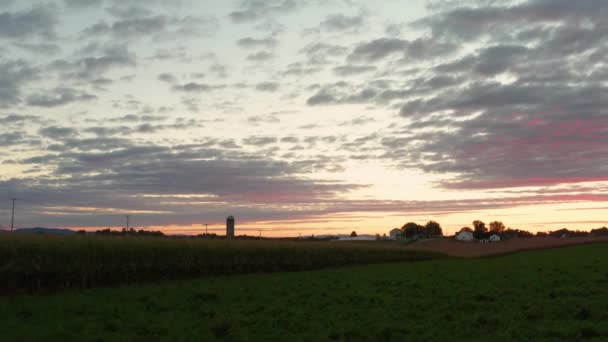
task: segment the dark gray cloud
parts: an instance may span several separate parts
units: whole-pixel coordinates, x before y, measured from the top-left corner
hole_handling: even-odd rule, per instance
[[[4,125],[22,124],[26,123],[35,122],[39,122],[41,118],[39,116],[33,115],[11,114],[1,117],[0,118],[0,122]]]
[[[246,57],[248,61],[259,62],[263,62],[271,60],[275,58],[275,56],[273,53],[265,51],[261,51],[254,53],[250,54]]]
[[[306,45],[299,51],[307,56],[307,64],[311,66],[325,65],[330,63],[334,59],[342,57],[348,52],[348,48],[344,46],[338,45],[329,44],[324,42],[317,42]]]
[[[196,16],[174,17],[166,15],[152,15],[148,13],[144,16],[135,16],[131,15],[108,24],[106,21],[101,21],[86,28],[83,32],[84,37],[94,37],[98,36],[109,35],[115,40],[135,40],[150,37],[156,40],[182,38],[189,36],[209,36],[216,32],[219,26],[219,22],[213,17]]]
[[[58,72],[64,79],[85,80],[92,80],[102,78],[104,74],[113,69],[117,68],[134,67],[137,63],[137,59],[135,54],[130,52],[126,44],[113,44],[112,45],[100,46],[94,45],[90,46],[85,56],[76,56],[70,59],[59,59],[52,62],[49,69]]]
[[[591,2],[528,0],[516,4],[472,2],[467,6],[459,2],[443,3],[434,7],[439,12],[414,23],[417,28],[428,31],[431,36],[412,40],[385,37],[357,44],[346,60],[353,62],[377,63],[390,60],[385,74],[380,66],[374,76],[386,74],[387,80],[368,79],[362,82],[337,82],[319,85],[306,102],[312,106],[342,104],[371,104],[400,108],[400,115],[407,120],[402,126],[391,126],[389,137],[368,140],[369,151],[353,155],[358,159],[380,158],[403,168],[418,169],[452,178],[437,185],[448,188],[469,189],[548,185],[605,180],[608,169],[602,164],[592,161],[602,159],[606,152],[607,127],[605,72],[601,54],[608,50],[608,42],[600,37],[608,32],[608,27],[602,17],[608,6]],[[394,66],[412,64],[423,60],[426,65],[401,74]],[[479,47],[476,51],[463,53],[458,47],[464,43]],[[391,74],[403,76],[404,81],[395,81]],[[346,143],[345,149],[356,152]]]
[[[430,58],[435,58],[453,53],[457,51],[458,45],[447,42],[443,42],[421,38],[411,41],[395,38],[381,38],[362,43],[357,46],[348,57],[349,60],[357,62],[358,61],[375,62],[393,55],[395,55],[406,60],[420,60]]]
[[[45,137],[57,140],[62,140],[73,137],[79,134],[76,129],[69,127],[62,127],[52,126],[50,127],[46,127],[39,130],[39,134]]]
[[[103,0],[64,0],[65,5],[70,8],[75,9],[79,9],[92,8],[99,7],[103,4]]]
[[[159,74],[158,79],[164,82],[171,83],[175,83],[178,81],[176,76],[172,75],[174,74],[166,73],[161,73],[163,74]]]
[[[22,87],[30,82],[39,78],[39,69],[30,65],[30,64],[23,60],[0,61],[0,107],[4,107],[17,104],[21,101],[21,93]]]
[[[349,16],[341,14],[335,14],[327,17],[322,21],[320,25],[322,29],[329,31],[336,32],[356,32],[363,28],[365,21],[364,14],[360,14],[355,16]]]
[[[313,199],[332,198],[335,194],[356,189],[356,185],[307,179],[294,175],[306,172],[302,164],[275,161],[254,154],[223,148],[213,148],[210,144],[166,146],[158,145],[147,142],[139,145],[124,139],[109,138],[79,139],[68,138],[64,142],[65,150],[41,155],[20,162],[35,168],[39,165],[51,166],[52,174],[48,177],[25,178],[17,180],[0,181],[0,190],[9,194],[19,194],[23,201],[22,213],[28,221],[61,219],[64,225],[102,225],[113,215],[127,211],[146,213],[139,214],[139,221],[146,224],[185,224],[205,213],[224,215],[226,204],[239,205],[240,216],[266,217],[274,211],[261,209],[255,204],[263,202],[271,208],[273,204],[307,202]],[[87,216],[74,215],[77,208],[100,208],[94,211],[86,210]],[[250,143],[265,145],[263,138],[251,138]],[[40,214],[42,207],[44,212],[63,211],[59,216]],[[311,160],[303,164],[328,163],[324,161]],[[226,145],[230,141],[216,141],[211,144]],[[115,208],[118,212],[110,215],[104,212]],[[200,201],[207,202],[202,212]]]
[[[287,67],[282,73],[283,76],[304,76],[314,74],[319,72],[323,69],[316,67],[308,67],[301,63],[292,63],[287,66]]]
[[[45,55],[55,55],[60,53],[61,49],[59,45],[52,43],[34,43],[16,42],[15,45],[21,49],[30,52],[34,54]]]
[[[35,36],[41,37],[48,40],[55,37],[55,28],[57,24],[56,9],[52,6],[47,6],[39,5],[28,9],[16,12],[4,12],[0,13],[0,37],[5,38],[27,38]]]
[[[247,145],[262,146],[276,143],[278,139],[275,137],[254,136],[247,138],[243,139],[243,144]]]
[[[278,45],[278,41],[274,38],[271,37],[258,39],[250,37],[246,37],[238,40],[237,43],[240,47],[245,48],[259,48],[261,47],[266,48],[270,48],[274,47]]]
[[[295,0],[242,0],[239,9],[232,12],[229,15],[232,21],[239,23],[260,20],[276,14],[287,13],[294,10],[299,6]]]
[[[259,91],[270,92],[274,92],[278,90],[280,86],[280,84],[275,82],[261,82],[256,85],[255,89]]]
[[[44,93],[32,94],[27,97],[26,102],[29,106],[42,107],[55,107],[65,105],[74,102],[90,101],[97,99],[97,96],[81,91],[69,88],[57,88]]]
[[[184,84],[177,84],[172,87],[172,90],[180,92],[189,92],[194,93],[210,91],[217,89],[221,89],[226,87],[223,85],[212,85],[203,83],[195,82],[189,82]]]
[[[376,70],[378,69],[374,66],[364,65],[346,65],[342,66],[339,66],[334,68],[333,70],[336,75],[341,76],[346,76],[359,75],[359,74],[371,72]]]

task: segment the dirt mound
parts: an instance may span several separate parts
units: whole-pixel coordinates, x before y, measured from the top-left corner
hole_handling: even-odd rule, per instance
[[[464,242],[458,242],[451,238],[446,238],[434,240],[421,241],[407,246],[413,249],[434,251],[443,253],[449,255],[463,257],[475,257],[488,255],[501,254],[519,251],[558,247],[572,245],[584,244],[598,242],[608,242],[608,237],[574,237],[570,238],[536,237],[531,238],[515,238],[494,243]]]

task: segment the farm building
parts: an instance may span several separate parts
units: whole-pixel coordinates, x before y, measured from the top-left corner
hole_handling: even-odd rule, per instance
[[[495,234],[494,234],[490,236],[489,239],[490,242],[497,242],[501,241],[501,237],[499,235]]]
[[[474,241],[474,237],[472,232],[468,231],[460,231],[455,235],[455,239],[458,241],[466,242],[470,242]]]
[[[389,235],[390,239],[395,240],[402,235],[402,231],[400,229],[396,228],[395,228],[391,230],[390,229]]]
[[[226,236],[229,238],[233,238],[235,234],[235,218],[231,215],[230,217],[229,215],[226,221]]]

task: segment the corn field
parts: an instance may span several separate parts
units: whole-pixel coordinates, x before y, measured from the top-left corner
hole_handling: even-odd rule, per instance
[[[181,238],[119,237],[81,236],[24,235],[4,234],[0,236],[0,294],[29,293],[44,293],[69,289],[84,289],[93,287],[199,277],[259,272],[278,272],[308,270],[338,266],[398,261],[410,261],[434,259],[443,256],[430,252],[408,250],[397,244],[368,242],[364,243],[277,241],[212,240]]]

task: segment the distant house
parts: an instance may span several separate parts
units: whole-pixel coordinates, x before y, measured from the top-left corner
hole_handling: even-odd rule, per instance
[[[474,236],[472,232],[466,230],[462,230],[455,235],[455,239],[458,241],[466,242],[470,242],[474,241]]]
[[[400,237],[402,236],[402,231],[400,229],[396,228],[395,228],[391,230],[390,229],[389,236],[391,240],[395,240]]]
[[[501,241],[501,237],[499,235],[495,234],[494,234],[490,236],[489,239],[490,242],[499,242]]]

